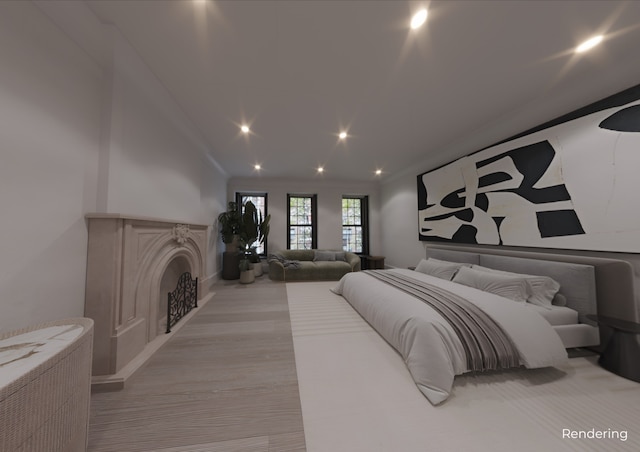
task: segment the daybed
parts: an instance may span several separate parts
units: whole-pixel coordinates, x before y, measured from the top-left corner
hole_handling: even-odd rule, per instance
[[[401,354],[418,388],[435,405],[449,398],[455,375],[473,371],[497,370],[521,366],[528,368],[563,366],[567,359],[566,348],[595,345],[599,342],[597,327],[583,323],[584,315],[597,312],[596,283],[604,279],[597,279],[594,265],[589,265],[552,261],[439,250],[428,250],[429,259],[421,260],[415,271],[406,269],[374,270],[345,275],[332,291],[344,297],[375,330]],[[607,265],[625,266],[617,261],[598,260]]]
[[[297,281],[314,280],[325,281],[338,280],[347,273],[360,271],[361,267],[360,257],[354,253],[330,250],[282,250],[269,255],[269,276],[271,280],[286,281]]]

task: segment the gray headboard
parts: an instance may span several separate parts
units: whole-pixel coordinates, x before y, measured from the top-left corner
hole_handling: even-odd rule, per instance
[[[538,274],[552,277],[561,284],[560,292],[567,297],[567,305],[580,313],[583,319],[585,314],[593,313],[630,320],[636,319],[636,315],[633,280],[633,269],[628,262],[620,260],[601,258],[515,251],[502,252],[490,250],[479,252],[465,250],[464,251],[427,247],[427,257],[450,261],[474,263],[488,267],[519,273]]]

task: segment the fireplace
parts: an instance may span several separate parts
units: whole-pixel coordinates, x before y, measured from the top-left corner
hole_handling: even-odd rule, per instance
[[[211,295],[203,283],[206,279],[206,250],[208,226],[157,219],[124,216],[115,214],[91,214],[87,216],[89,230],[85,315],[95,321],[92,374],[94,390],[122,389],[127,378],[151,356],[167,338],[166,331],[167,293],[175,289],[178,279],[182,273],[188,272],[199,279],[198,293],[200,297],[198,304],[203,305]],[[180,325],[175,325],[172,330],[177,331]]]

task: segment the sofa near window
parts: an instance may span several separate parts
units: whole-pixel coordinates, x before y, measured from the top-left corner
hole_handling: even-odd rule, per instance
[[[282,250],[269,255],[269,279],[280,281],[325,281],[338,280],[347,273],[361,270],[361,260],[357,254],[348,252],[331,250]]]

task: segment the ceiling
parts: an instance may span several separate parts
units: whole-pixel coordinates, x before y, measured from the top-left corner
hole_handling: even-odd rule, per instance
[[[297,178],[317,177],[316,167],[324,166],[323,178],[366,181],[389,178],[408,170],[413,171],[428,159],[446,161],[474,151],[624,89],[640,83],[640,2],[598,1],[439,1],[426,2],[384,1],[86,1],[102,22],[116,25],[207,140],[213,157],[231,177],[274,177]],[[578,55],[572,51],[579,43],[596,34],[604,34],[603,43],[590,52]],[[410,30],[410,16],[424,5],[430,13],[423,28]],[[239,127],[246,122],[252,131],[244,136]],[[339,131],[349,133],[345,141],[338,138]]]

